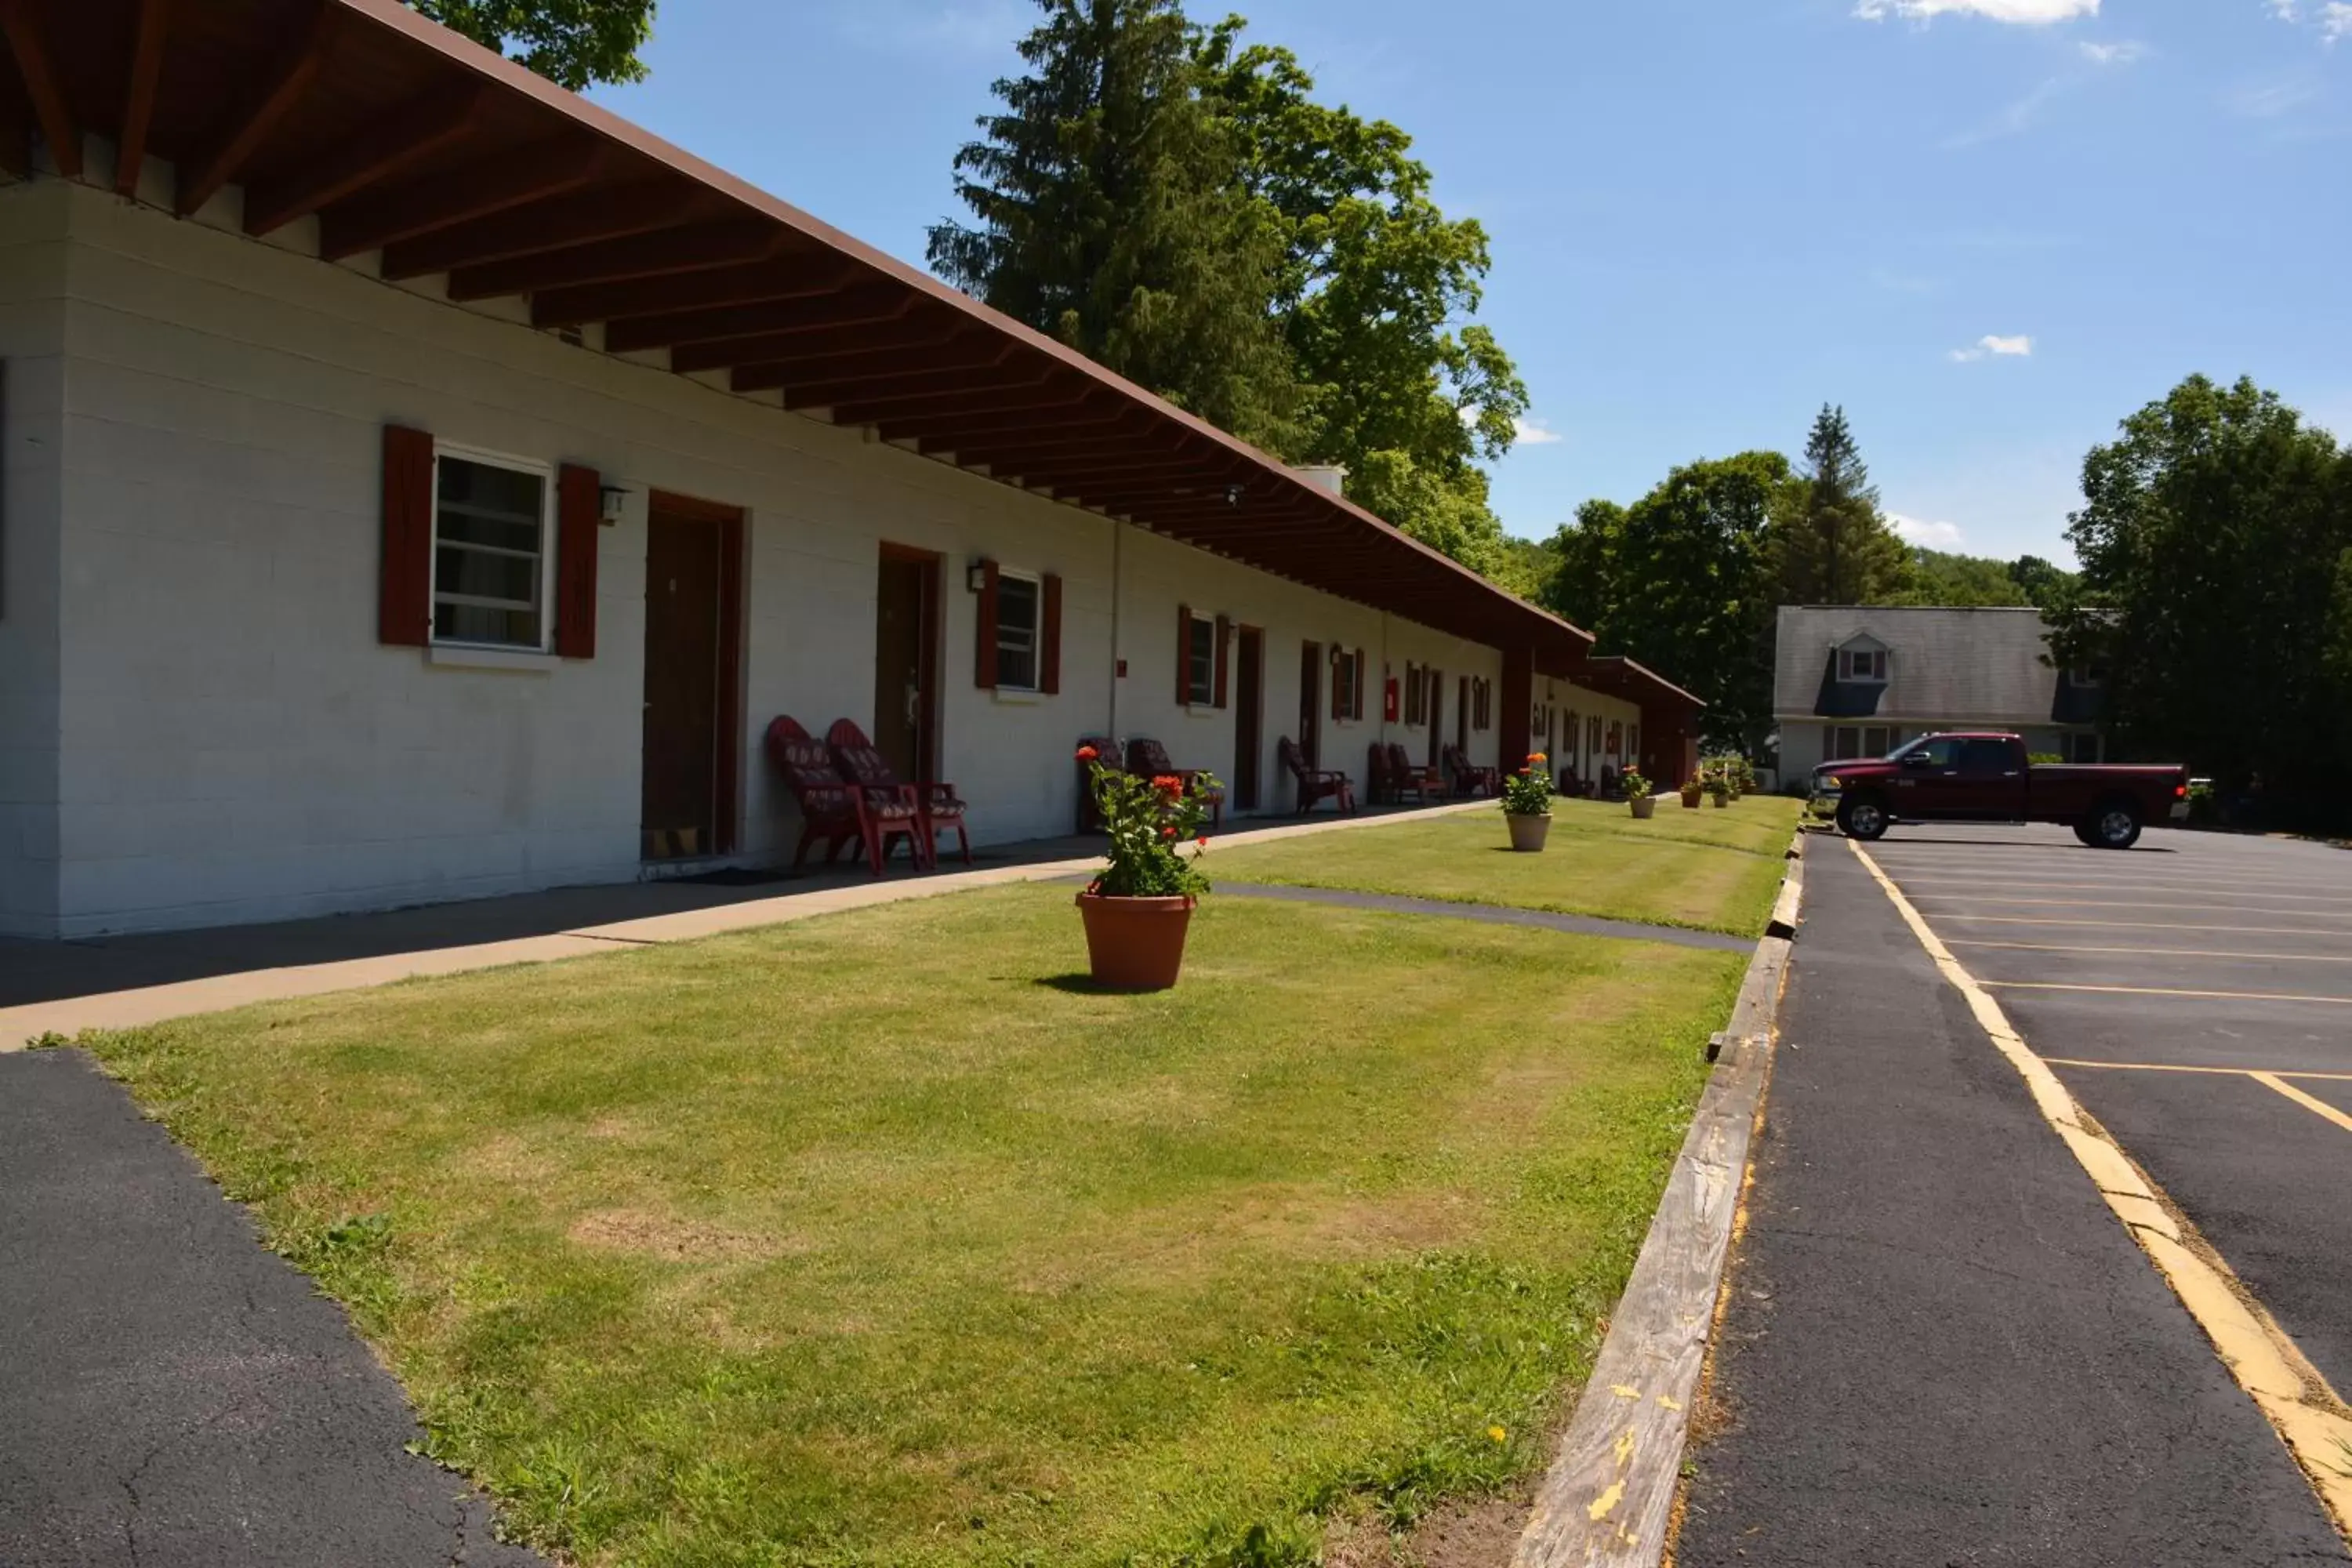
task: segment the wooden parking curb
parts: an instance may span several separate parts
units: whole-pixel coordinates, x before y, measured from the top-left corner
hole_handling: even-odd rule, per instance
[[[1513,1568],[1654,1568],[1664,1557],[1693,1406],[1715,1326],[1715,1310],[1774,1052],[1774,1019],[1802,896],[1802,834],[1790,847],[1788,871],[1769,933],[1758,942],[1727,1029],[1709,1043],[1715,1067],[1592,1372],[1546,1478],[1513,1558]]]

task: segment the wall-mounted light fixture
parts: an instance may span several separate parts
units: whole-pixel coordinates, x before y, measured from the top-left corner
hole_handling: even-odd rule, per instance
[[[600,500],[599,521],[605,526],[615,525],[621,521],[626,492],[623,487],[611,484],[600,485]]]
[[[1243,486],[1237,483],[1227,485],[1224,494],[1227,506],[1237,509],[1241,504],[1244,494]]]
[[[973,561],[967,568],[967,584],[968,591],[974,594],[980,594],[985,591],[992,563],[984,559]]]

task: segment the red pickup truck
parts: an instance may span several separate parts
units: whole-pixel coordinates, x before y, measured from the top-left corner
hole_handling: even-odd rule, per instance
[[[1839,761],[1815,768],[1811,782],[1815,799],[1834,801],[1838,827],[1856,839],[1876,840],[1895,823],[1917,821],[2046,822],[2070,826],[2084,845],[2123,850],[2135,844],[2145,823],[2187,814],[2188,770],[2174,765],[2030,764],[2023,741],[2015,733],[1969,732],[1925,735],[1877,761]]]

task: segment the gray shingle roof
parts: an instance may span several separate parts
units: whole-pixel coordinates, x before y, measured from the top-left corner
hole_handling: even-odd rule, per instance
[[[2093,693],[2075,689],[2042,660],[2046,649],[2042,615],[2032,608],[1782,606],[1778,614],[1774,713],[2010,726],[2088,721],[2094,715]],[[1835,649],[1860,635],[1869,635],[1889,649],[1888,679],[1885,686],[1836,681]]]

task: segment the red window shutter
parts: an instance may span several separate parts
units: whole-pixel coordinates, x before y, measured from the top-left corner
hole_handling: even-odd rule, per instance
[[[1228,706],[1228,642],[1230,635],[1230,623],[1228,617],[1217,616],[1214,624],[1213,689],[1213,706],[1220,710]]]
[[[1349,672],[1346,652],[1334,647],[1331,654],[1332,678],[1330,684],[1330,716],[1334,721],[1348,718],[1350,703],[1348,694]]]
[[[1355,652],[1355,668],[1358,676],[1353,684],[1351,718],[1360,721],[1364,715],[1363,672],[1368,668],[1366,651],[1360,647]]]
[[[998,622],[999,569],[993,560],[982,563],[982,584],[978,602],[975,651],[975,684],[979,689],[995,690],[998,685]]]
[[[1058,694],[1061,687],[1062,578],[1057,574],[1047,574],[1042,576],[1039,682],[1041,691],[1048,695]]]
[[[379,641],[388,645],[423,647],[430,640],[434,447],[429,433],[387,425],[383,431],[382,551],[380,565]]]
[[[1191,698],[1190,673],[1190,655],[1192,616],[1188,605],[1180,604],[1177,615],[1177,647],[1175,694],[1178,706],[1189,705]]]
[[[563,658],[592,659],[595,650],[598,535],[601,510],[601,476],[597,470],[576,465],[563,465],[559,473],[554,649]]]

